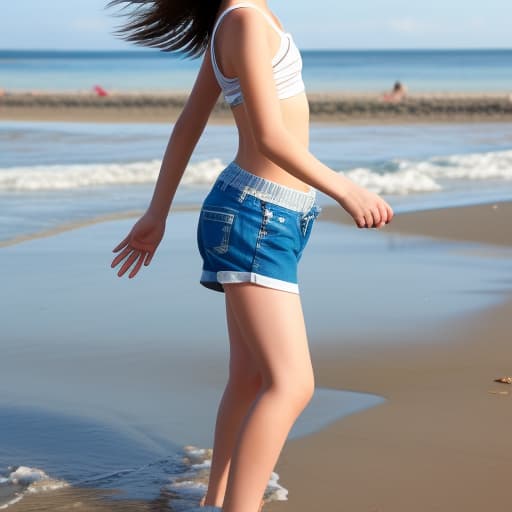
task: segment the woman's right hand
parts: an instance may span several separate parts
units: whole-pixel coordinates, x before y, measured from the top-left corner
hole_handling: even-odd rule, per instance
[[[340,204],[352,217],[359,228],[380,228],[391,221],[394,214],[391,206],[378,195],[362,187],[347,179],[347,184],[342,198],[338,200]]]
[[[111,264],[111,268],[116,267],[120,262],[126,258],[126,260],[118,271],[117,276],[122,277],[131,266],[135,264],[128,277],[133,278],[138,272],[143,264],[148,267],[157,248],[163,237],[165,230],[165,220],[147,211],[135,224],[129,234],[113,250],[114,253],[122,250],[114,259]]]

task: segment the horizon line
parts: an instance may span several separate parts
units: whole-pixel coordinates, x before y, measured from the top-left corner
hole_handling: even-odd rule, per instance
[[[320,51],[325,52],[334,51],[358,51],[362,52],[367,51],[462,51],[487,51],[491,50],[500,51],[511,51],[512,47],[494,47],[491,46],[487,47],[414,47],[360,48],[300,48],[301,51]],[[0,51],[19,51],[60,52],[64,53],[77,52],[96,52],[140,53],[147,53],[151,52],[160,53],[172,53],[180,56],[180,52],[165,52],[161,49],[148,47],[146,48],[110,49],[106,48],[78,48],[74,49],[58,48],[0,48]]]

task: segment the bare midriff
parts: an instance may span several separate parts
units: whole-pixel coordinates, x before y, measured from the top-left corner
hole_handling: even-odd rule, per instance
[[[255,142],[244,106],[241,104],[236,106],[232,110],[239,134],[239,143],[235,161],[244,169],[256,175],[271,181],[296,189],[307,192],[311,187],[295,177],[263,155]],[[309,144],[309,106],[305,91],[295,96],[280,100],[281,110],[284,125],[288,130],[306,149]]]

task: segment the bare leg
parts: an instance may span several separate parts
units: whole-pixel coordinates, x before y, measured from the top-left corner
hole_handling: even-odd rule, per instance
[[[228,302],[226,300],[226,308],[227,320],[230,343],[230,356],[229,377],[219,408],[216,422],[213,455],[207,494],[202,501],[203,504],[221,507],[224,499],[232,453],[237,439],[242,422],[261,388],[261,377],[252,355],[244,341]]]
[[[265,489],[291,427],[311,398],[314,390],[314,380],[301,305],[299,295],[245,283],[225,285],[226,297],[243,339],[250,351],[262,377],[262,389],[244,420],[233,452],[223,507],[223,512],[257,512]]]

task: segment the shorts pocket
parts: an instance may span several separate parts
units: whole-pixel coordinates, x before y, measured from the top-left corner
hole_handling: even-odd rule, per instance
[[[303,236],[306,240],[310,237],[312,227],[315,220],[321,212],[321,208],[315,204],[310,211],[302,216],[300,220],[300,228]]]
[[[231,231],[235,218],[235,211],[224,207],[203,207],[200,214],[199,223],[199,245],[204,251],[216,254],[225,254],[228,250]]]

